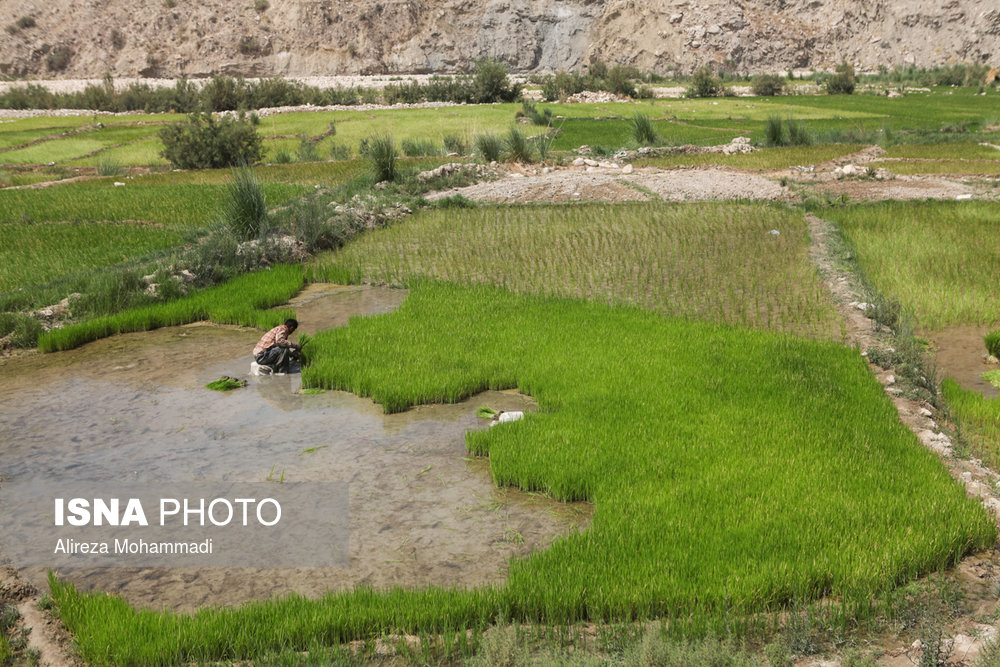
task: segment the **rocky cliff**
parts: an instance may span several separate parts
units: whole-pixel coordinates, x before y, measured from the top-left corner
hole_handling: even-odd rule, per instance
[[[993,0],[526,0],[181,0],[1,0],[0,75],[46,78],[99,77],[108,71],[116,76],[200,77],[218,73],[252,76],[452,72],[468,70],[477,58],[496,58],[506,62],[517,72],[578,69],[593,59],[633,65],[647,71],[688,73],[698,66],[728,64],[740,71],[782,71],[792,68],[828,68],[845,59],[862,69],[911,64],[922,66],[1000,59],[1000,6]]]

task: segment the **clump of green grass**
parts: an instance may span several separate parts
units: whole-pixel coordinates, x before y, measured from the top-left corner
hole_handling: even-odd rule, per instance
[[[247,380],[240,380],[228,376],[224,376],[205,385],[208,389],[216,391],[228,391],[245,387],[247,384]]]
[[[622,205],[590,205],[586,207],[493,207],[420,211],[404,225],[376,231],[332,254],[318,257],[309,271],[315,279],[323,279],[329,271],[381,284],[404,285],[421,276],[460,282],[500,285],[519,292],[551,294],[642,306],[663,313],[830,338],[840,332],[828,295],[807,257],[807,231],[802,215],[782,207],[762,204],[667,204],[657,202]],[[769,235],[770,229],[781,229],[780,236]]]
[[[856,254],[859,266],[876,290],[887,297],[898,299],[904,308],[913,312],[919,326],[925,329],[936,329],[959,324],[994,324],[1000,309],[1000,283],[995,279],[1000,273],[1000,246],[981,242],[985,238],[995,238],[1000,231],[1000,204],[984,202],[888,202],[824,210],[823,215],[841,225],[846,239]]]
[[[371,170],[376,182],[391,182],[397,179],[397,152],[392,135],[382,133],[374,135],[368,138],[364,144],[361,153],[368,159]]]
[[[640,112],[636,112],[633,116],[632,120],[633,126],[633,137],[636,143],[640,146],[654,146],[658,144],[660,139],[653,126],[648,116]]]
[[[409,157],[430,156],[439,156],[441,152],[438,146],[430,139],[425,138],[423,139],[404,139],[401,143],[401,147],[403,154]]]
[[[984,344],[989,354],[1000,359],[1000,329],[989,333],[984,336]]]
[[[512,125],[509,129],[504,141],[505,147],[511,160],[522,163],[529,163],[532,161],[533,151],[532,145],[526,136],[517,125]]]
[[[503,151],[504,143],[503,139],[497,135],[489,133],[476,135],[475,140],[476,150],[482,160],[487,163],[499,161]]]
[[[227,186],[227,198],[224,205],[222,220],[227,229],[238,239],[245,240],[262,237],[268,228],[268,216],[265,195],[261,184],[252,168],[244,166],[233,170],[231,183]]]
[[[103,153],[98,157],[96,165],[96,171],[99,176],[116,176],[121,175],[124,171],[123,165],[110,153]]]

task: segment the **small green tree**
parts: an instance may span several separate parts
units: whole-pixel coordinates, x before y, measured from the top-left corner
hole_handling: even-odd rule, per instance
[[[520,91],[512,85],[508,77],[508,67],[503,63],[491,60],[482,60],[477,62],[473,80],[473,86],[475,102],[482,103],[505,102],[514,102],[520,95]]]
[[[828,94],[853,94],[856,84],[855,70],[851,64],[844,62],[836,67],[836,74],[827,81],[826,86]]]
[[[217,168],[251,164],[260,160],[263,155],[262,141],[253,124],[241,114],[238,118],[228,117],[218,120],[207,114],[191,114],[187,120],[167,126],[158,134],[165,148],[160,152],[175,168],[194,169]]]
[[[751,85],[753,94],[757,96],[774,96],[781,95],[784,91],[784,80],[780,76],[772,74],[763,74],[755,77]]]
[[[692,76],[691,85],[687,88],[686,93],[687,97],[697,98],[716,97],[722,93],[722,85],[721,80],[712,73],[711,69],[706,66],[697,70]]]

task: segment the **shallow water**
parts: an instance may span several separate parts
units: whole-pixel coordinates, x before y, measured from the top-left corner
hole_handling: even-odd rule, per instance
[[[10,488],[32,475],[105,480],[112,491],[116,482],[211,481],[258,482],[281,477],[288,482],[317,481],[350,483],[350,568],[100,568],[59,572],[82,587],[118,592],[136,605],[187,610],[205,605],[230,604],[295,591],[309,595],[361,585],[469,587],[503,581],[510,557],[545,547],[555,536],[579,529],[590,515],[587,506],[558,503],[535,495],[493,487],[487,461],[467,458],[463,433],[486,425],[473,414],[483,402],[500,409],[533,410],[533,400],[515,392],[489,392],[457,405],[419,406],[402,414],[384,415],[379,405],[346,392],[299,395],[300,375],[250,378],[247,388],[225,393],[209,391],[203,385],[221,375],[247,377],[251,350],[260,331],[201,324],[109,338],[69,352],[7,360],[0,368],[0,423],[3,433],[0,472]],[[406,293],[388,289],[312,287],[293,302],[305,333],[345,324],[350,316],[383,313],[399,306]],[[45,576],[43,568],[25,568],[22,574],[41,587]]]
[[[993,398],[1000,395],[1000,390],[981,377],[983,373],[1000,367],[985,363],[986,351],[983,337],[992,329],[984,326],[961,326],[924,334],[931,342],[940,378],[950,377],[967,389],[978,391],[988,398]]]

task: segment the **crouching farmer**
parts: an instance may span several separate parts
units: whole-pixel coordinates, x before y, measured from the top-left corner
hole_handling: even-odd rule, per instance
[[[253,350],[253,355],[256,363],[266,372],[283,373],[287,372],[292,359],[298,357],[298,353],[301,349],[300,345],[288,341],[288,337],[298,328],[298,322],[294,319],[287,319],[284,324],[276,326],[263,335]]]

